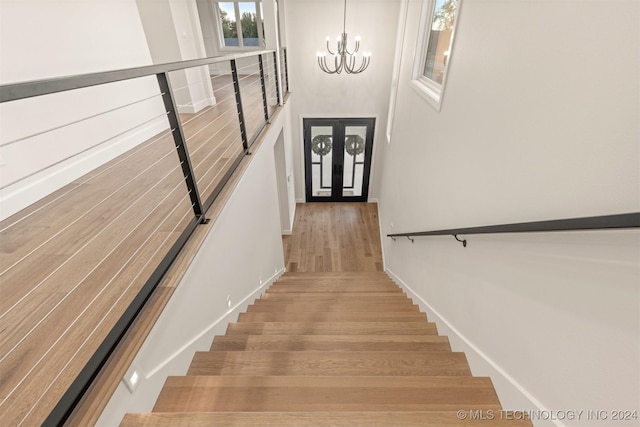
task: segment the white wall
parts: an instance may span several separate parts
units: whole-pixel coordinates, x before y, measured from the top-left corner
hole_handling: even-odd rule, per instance
[[[159,64],[207,57],[198,11],[195,0],[137,0],[137,4],[153,63]],[[180,113],[194,114],[206,107],[215,104],[215,100],[207,66],[202,66],[184,70],[180,70],[169,73],[173,91],[174,98]]]
[[[475,0],[463,2],[441,113],[436,112],[410,86],[421,1],[410,0],[392,141],[384,147],[380,218],[381,234],[640,211],[640,3],[633,1],[588,2]],[[449,333],[455,347],[466,352],[475,375],[491,374],[504,406],[513,409],[585,410],[640,409],[640,235],[637,230],[515,235],[467,236],[470,245],[465,249],[451,237],[420,238],[415,241],[383,239],[384,263],[391,274],[415,293],[443,333]],[[590,425],[585,418],[578,421],[555,421],[556,425]]]
[[[184,375],[195,351],[208,349],[215,335],[224,335],[228,322],[236,321],[238,316],[284,270],[274,152],[274,146],[282,132],[286,139],[291,130],[286,125],[289,108],[286,104],[266,133],[265,140],[255,153],[245,174],[210,231],[201,248],[132,364],[142,376],[139,386],[132,395],[122,382],[98,421],[97,426],[117,426],[126,412],[150,412],[167,375]],[[227,305],[227,298],[232,306]]]
[[[399,0],[357,0],[348,2],[346,29],[352,44],[356,35],[361,35],[361,51],[370,51],[372,55],[370,67],[361,74],[353,75],[344,74],[330,75],[321,71],[317,63],[317,52],[326,50],[326,37],[330,35],[335,51],[335,39],[343,30],[343,0],[310,0],[294,1],[288,0],[283,4],[286,8],[286,32],[290,90],[295,94],[293,110],[293,123],[296,193],[297,199],[303,201],[305,197],[302,117],[377,117],[376,124],[370,198],[378,198],[380,184],[375,174],[378,151],[384,142],[392,71]]]
[[[162,100],[154,98],[68,126],[64,125],[158,94],[157,83],[153,77],[13,102],[0,105],[0,145],[23,139],[0,148],[0,178],[3,188],[0,192],[0,219],[7,217],[168,127],[165,118],[152,119],[163,112]],[[126,0],[110,3],[95,1],[63,1],[23,0],[19,1],[1,0],[0,5],[0,78],[1,84],[147,65],[151,60],[134,0]],[[55,165],[42,173],[37,171],[51,165]]]
[[[295,193],[292,139],[290,132],[283,132],[279,137],[277,142],[274,146],[274,154],[276,161],[279,200],[281,224],[281,231],[283,235],[288,235],[292,234],[294,225],[296,205]],[[286,129],[291,129],[290,109],[288,108],[284,121]]]

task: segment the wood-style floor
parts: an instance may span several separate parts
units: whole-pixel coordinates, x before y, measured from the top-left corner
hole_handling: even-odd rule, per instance
[[[347,426],[351,427],[423,426],[530,427],[531,423],[520,414],[504,414],[490,378],[472,376],[465,354],[452,351],[447,337],[438,335],[437,328],[384,272],[379,271],[381,260],[376,204],[329,204],[298,205],[293,235],[284,239],[287,266],[298,270],[286,273],[228,327],[225,335],[215,337],[209,351],[196,352],[186,376],[168,377],[151,413],[125,415],[120,427],[289,426]]]
[[[41,425],[120,318],[194,215],[171,133],[167,130],[0,223],[0,425]],[[180,115],[201,199],[206,200],[229,169],[234,160],[243,154],[234,89],[229,76],[212,77],[214,93],[218,103],[197,113]],[[248,132],[258,129],[265,120],[259,76],[243,76],[241,85]]]
[[[287,272],[370,272],[383,271],[377,205],[372,203],[302,203],[297,205],[292,236],[284,236],[283,240],[286,268]]]

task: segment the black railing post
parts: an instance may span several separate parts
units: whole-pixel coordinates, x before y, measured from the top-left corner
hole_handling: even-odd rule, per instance
[[[286,92],[289,92],[288,70],[287,56],[287,52],[286,48],[283,48],[284,68],[284,77],[286,85]]]
[[[263,58],[262,55],[258,55],[260,74],[262,92],[265,121],[269,122],[269,115],[267,98],[266,87]]]
[[[186,185],[190,196],[193,209],[196,217],[202,217],[204,213],[192,166],[181,123],[179,119],[170,81],[167,72],[156,74],[165,108],[168,114],[169,122],[177,152],[179,157]]]
[[[248,141],[242,103],[240,91],[240,88],[237,70],[236,61],[235,59],[231,59],[230,62],[234,87],[236,98],[236,102],[239,122],[241,133],[242,142],[245,153],[248,152]]]
[[[274,50],[273,55],[274,72],[275,76],[276,96],[276,98],[280,104],[282,100],[283,101],[280,96],[280,78],[278,68],[277,66],[278,62],[278,52]]]

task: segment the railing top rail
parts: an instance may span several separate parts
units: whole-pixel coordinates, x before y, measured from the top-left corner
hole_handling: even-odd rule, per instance
[[[486,226],[446,229],[429,231],[411,232],[390,234],[386,235],[393,238],[400,237],[435,236],[446,235],[490,234],[505,233],[540,232],[572,231],[583,230],[640,228],[640,212],[629,213],[601,216],[564,219],[530,222],[505,224]]]
[[[265,54],[274,52],[274,50],[259,50],[249,52],[168,63],[151,65],[117,70],[59,77],[0,85],[0,103],[82,88],[142,77],[183,69],[224,62],[232,60]]]

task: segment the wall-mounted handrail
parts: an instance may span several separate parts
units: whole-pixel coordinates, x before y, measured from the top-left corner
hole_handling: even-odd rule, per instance
[[[161,64],[85,74],[22,82],[0,85],[0,103],[33,97],[82,88],[110,83],[137,78],[149,76],[190,68],[218,63],[224,63],[234,59],[245,58],[275,52],[272,50],[262,50],[243,53]]]
[[[466,247],[466,240],[460,240],[457,235],[482,234],[516,233],[537,232],[549,232],[568,231],[613,229],[640,228],[640,212],[599,216],[528,222],[471,227],[400,233],[386,234],[394,240],[399,237],[410,237],[451,235]]]

